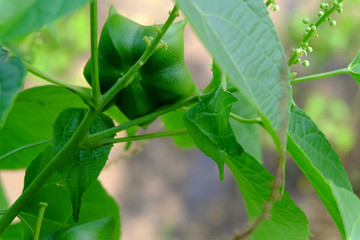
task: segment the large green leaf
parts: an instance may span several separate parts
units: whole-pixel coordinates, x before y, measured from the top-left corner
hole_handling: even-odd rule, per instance
[[[345,235],[344,239],[355,240],[359,239],[360,235],[356,234],[360,233],[358,228],[359,224],[360,210],[360,199],[353,192],[338,186],[331,182],[330,181],[330,186],[333,194],[339,207],[340,214],[341,214],[344,226],[345,231]]]
[[[14,57],[4,58],[2,60],[0,55],[0,129],[4,123],[7,115],[13,103],[18,92],[22,89],[23,85],[24,78],[26,73],[25,67],[23,63],[19,58]],[[0,54],[2,53],[1,46],[0,44]]]
[[[231,108],[231,104],[236,100],[230,93],[225,92],[220,88],[203,100],[185,115],[185,124],[191,137],[193,138],[200,150],[219,164],[225,162],[232,172],[238,184],[244,198],[251,221],[262,213],[265,203],[269,200],[272,190],[272,183],[274,179],[268,171],[255,159],[244,151],[237,141],[232,131],[229,121],[229,116]],[[304,213],[296,206],[287,193],[285,193],[282,198],[276,201],[270,212],[270,217],[263,221],[252,235],[252,240],[268,240],[272,239],[283,240],[301,240],[308,239],[309,233],[308,222]]]
[[[347,68],[350,75],[360,84],[360,50],[357,55],[353,61],[349,64],[348,68]]]
[[[6,41],[18,38],[39,29],[43,26],[53,21],[58,18],[68,14],[83,6],[91,0],[54,0],[50,1],[46,0],[10,0],[12,1],[0,0],[0,41]]]
[[[274,177],[255,159],[248,154],[245,153],[239,156],[229,156],[226,161],[227,166],[229,167],[235,178],[243,196],[250,219],[252,220],[259,216],[263,210],[264,205],[270,197],[272,189],[272,184]],[[285,192],[281,199],[275,202],[270,212],[270,217],[262,222],[252,235],[251,240],[290,240],[303,240],[308,239],[310,234],[307,219],[304,213],[295,204],[291,199],[287,192]]]
[[[5,125],[0,131],[0,157],[18,148],[31,144],[46,140],[52,137],[53,127],[54,121],[61,111],[68,107],[85,107],[86,105],[75,94],[68,90],[57,86],[48,85],[39,87],[31,88],[20,92],[7,118]],[[31,162],[43,149],[46,145],[39,145],[35,147],[28,148],[0,161],[0,168],[9,169],[24,168],[28,166]]]
[[[107,160],[112,145],[108,145],[92,150],[88,150],[76,149],[68,158],[58,171],[64,180],[64,182],[70,193],[73,206],[73,216],[75,221],[78,221],[82,195],[93,182],[97,179]],[[82,121],[86,113],[87,109],[81,109],[69,108],[61,112],[54,125],[53,144],[54,150],[54,154],[57,154],[73,135]],[[102,131],[115,126],[114,125],[113,121],[107,116],[101,113],[95,120],[89,131],[90,134]]]
[[[278,149],[284,147],[286,136],[287,124],[290,114],[290,87],[288,81],[288,70],[286,64],[285,56],[278,37],[263,0],[226,0],[222,1],[214,0],[175,0],[178,6],[189,21],[195,31],[221,69],[225,72],[234,86],[237,87],[250,104],[252,104],[263,119],[265,127],[269,130],[277,145]]]
[[[292,111],[290,128],[288,134],[288,138],[287,149],[289,153],[296,162],[313,185],[315,190],[337,225],[341,234],[344,236],[345,233],[343,221],[341,214],[339,211],[338,204],[331,190],[329,183],[331,180],[336,185],[352,192],[352,188],[342,164],[338,156],[332,148],[330,144],[322,133],[305,113],[300,108],[294,108]]]
[[[106,191],[102,186],[99,181],[95,181],[88,189],[83,195],[79,218],[79,223],[87,223],[99,219],[106,217],[112,217],[115,221],[115,240],[120,238],[120,232],[121,227],[120,214],[119,208],[116,202]]]

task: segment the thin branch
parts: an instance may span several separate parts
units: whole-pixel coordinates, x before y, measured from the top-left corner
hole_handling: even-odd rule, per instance
[[[151,139],[167,137],[182,135],[186,134],[188,130],[184,129],[176,129],[178,130],[173,130],[160,132],[135,136],[111,139],[102,139],[95,141],[86,143],[84,147],[84,148],[88,149],[87,148],[91,149],[106,145],[117,143],[126,142],[137,141]]]
[[[90,99],[89,93],[83,88],[79,87],[57,79],[43,72],[32,65],[28,63],[25,62],[25,64],[27,71],[42,79],[54,84],[68,89],[78,95],[84,102],[86,104],[90,106],[94,106]]]
[[[350,71],[346,68],[341,68],[343,69],[340,69],[323,73],[306,76],[297,78],[295,78],[291,80],[290,81],[291,84],[307,81],[321,79],[321,78],[325,78],[337,75],[342,74],[348,73]]]

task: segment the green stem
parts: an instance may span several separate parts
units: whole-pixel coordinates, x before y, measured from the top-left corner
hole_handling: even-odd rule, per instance
[[[256,124],[261,124],[262,122],[261,118],[259,117],[252,119],[247,119],[239,116],[231,112],[230,115],[230,117],[237,121],[241,123],[249,124],[258,123]]]
[[[330,16],[332,12],[333,13],[336,9],[336,7],[334,4],[329,10],[325,12],[323,16],[319,18],[319,20],[315,23],[316,29],[320,26],[320,24],[327,20],[325,19]],[[301,47],[301,43],[304,43],[308,41],[314,32],[316,30],[311,29],[303,38],[303,39],[299,45],[299,47]],[[288,62],[288,66],[290,67],[294,64],[296,59],[298,56],[295,51],[294,53],[292,53],[290,57]],[[341,0],[337,2],[342,2]]]
[[[99,76],[98,57],[97,36],[97,0],[92,0],[90,4],[90,18],[91,40],[91,68],[92,90],[92,95],[93,101],[97,107],[102,97],[100,90]]]
[[[150,139],[168,137],[182,135],[187,134],[187,130],[185,129],[176,129],[178,130],[173,130],[160,132],[135,136],[125,137],[121,138],[101,139],[96,141],[90,142],[89,142],[84,146],[87,148],[92,149],[106,145],[117,143],[126,142],[138,141],[142,140],[146,140]]]
[[[48,205],[48,203],[44,202],[40,202],[39,205],[40,206],[37,220],[36,227],[34,233],[34,235],[33,240],[39,240],[40,232],[43,219],[45,211]]]
[[[135,74],[145,63],[155,51],[164,34],[178,15],[178,10],[176,6],[176,4],[171,12],[169,17],[165,23],[162,27],[160,32],[157,34],[155,38],[135,64],[134,64],[124,76],[118,80],[116,84],[108,91],[106,93],[103,98],[100,105],[100,109],[101,109],[117,95],[120,90],[128,86],[132,82],[134,78],[133,77]]]
[[[9,157],[14,154],[26,149],[34,147],[40,145],[45,144],[51,141],[53,139],[52,138],[38,142],[30,144],[23,146],[22,146],[7,153],[1,156],[0,157],[0,161],[1,161]]]
[[[84,102],[86,104],[90,106],[94,106],[90,99],[89,93],[83,88],[76,86],[73,85],[57,79],[41,71],[30,64],[25,62],[26,69],[30,72],[36,76],[56,85],[66,88],[78,95]]]
[[[77,149],[81,141],[83,140],[99,112],[93,109],[89,109],[84,118],[79,126],[77,130],[69,140],[57,154],[53,158],[48,164],[38,175],[31,183],[23,192],[20,196],[8,210],[0,219],[0,235],[6,228],[20,212],[33,198],[37,192],[55,171],[67,160],[69,155]]]
[[[313,80],[329,77],[341,74],[349,73],[349,71],[347,68],[343,68],[341,69],[335,70],[323,73],[306,76],[292,79],[290,82],[292,84],[300,82],[308,81]]]
[[[159,109],[151,113],[124,123],[112,128],[108,129],[104,131],[89,135],[87,140],[90,142],[98,141],[98,140],[111,136],[116,133],[134,126],[151,121],[164,114],[175,110],[179,108],[191,105],[200,101],[200,97],[197,95],[181,101],[169,106],[162,108]]]

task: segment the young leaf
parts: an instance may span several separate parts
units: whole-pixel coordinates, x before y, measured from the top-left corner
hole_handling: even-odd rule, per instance
[[[70,192],[71,198],[73,205],[73,216],[75,221],[78,221],[82,195],[92,183],[96,180],[104,166],[108,158],[108,155],[112,146],[108,145],[92,150],[86,150],[78,149],[68,157],[68,159],[58,171],[64,180],[65,184]],[[67,143],[80,124],[86,113],[87,109],[80,109],[68,108],[63,111],[55,121],[53,139],[54,154],[60,151],[63,146]],[[97,117],[89,131],[90,134],[105,130],[114,126],[112,120],[107,116],[102,114]]]
[[[120,234],[121,224],[118,204],[116,202],[106,191],[102,186],[99,181],[95,181],[88,189],[83,195],[78,223],[80,224],[89,222],[106,217],[110,217],[115,220],[115,239],[120,239]]]
[[[18,0],[12,0],[10,1],[0,1],[0,41],[9,41],[23,36],[39,29],[43,26],[78,9],[90,1],[88,0],[59,0],[55,1],[33,0],[28,1]]]
[[[242,192],[250,218],[252,220],[257,217],[262,213],[265,203],[269,200],[272,190],[272,184],[273,178],[259,162],[244,151],[237,141],[230,126],[229,119],[231,104],[236,100],[230,93],[225,92],[220,88],[210,95],[193,108],[189,113],[185,115],[185,123],[190,135],[198,146],[200,150],[219,164],[225,162],[232,172]],[[274,239],[281,240],[302,240],[307,239],[309,235],[308,224],[306,217],[290,198],[286,192],[283,197],[275,203],[270,213],[270,217],[262,222],[252,236],[254,240]]]
[[[175,111],[171,112],[170,112],[161,116],[161,120],[163,121],[164,125],[167,130],[174,130],[186,128],[185,127],[183,120],[184,115],[188,112],[188,109],[182,108]],[[192,148],[196,146],[191,137],[187,134],[185,135],[173,136],[172,138],[177,146],[183,149],[187,149]]]
[[[330,183],[331,190],[334,196],[339,207],[340,214],[341,214],[344,226],[345,234],[346,237],[342,237],[345,239],[349,239],[352,240],[359,239],[360,235],[355,235],[355,233],[359,232],[359,229],[356,230],[359,224],[360,208],[360,200],[353,192],[338,186],[331,182]]]
[[[294,160],[299,166],[310,181],[322,202],[334,220],[339,230],[343,237],[345,236],[345,232],[343,220],[335,197],[332,192],[329,183],[331,181],[336,185],[352,192],[352,188],[342,164],[338,156],[332,148],[330,144],[322,133],[305,113],[300,108],[294,108],[292,111],[290,128],[288,134],[287,150]]]
[[[347,69],[348,69],[350,75],[360,84],[360,50],[354,60],[350,63]]]
[[[23,63],[20,59],[15,57],[11,57],[7,58],[0,59],[0,130],[4,123],[8,113],[10,109],[14,102],[16,96],[23,86],[24,76],[25,78],[26,71],[25,67]],[[1,45],[0,46],[0,54],[2,54]]]
[[[21,147],[31,144],[37,143],[48,139],[52,137],[52,128],[55,120],[61,111],[68,107],[85,107],[86,105],[74,94],[70,91],[61,87],[49,85],[38,87],[30,88],[19,93],[3,127],[0,131],[0,157]],[[5,169],[14,169],[27,167],[36,156],[47,146],[43,144],[20,151],[0,161],[0,168]]]
[[[228,121],[232,103],[234,103],[237,99],[229,93],[224,91],[222,88],[219,88],[208,96],[188,112],[184,117],[184,121],[185,125],[198,148],[217,163],[219,170],[220,179],[223,180],[224,176],[224,165],[227,154],[240,155],[243,151],[242,147],[237,142]]]
[[[182,11],[199,37],[220,67],[228,76],[230,81],[256,110],[262,118],[265,127],[273,137],[278,150],[285,148],[290,106],[290,88],[288,80],[288,70],[285,64],[285,56],[278,37],[263,1],[257,0],[250,1],[242,0],[227,0],[223,1],[213,0],[176,0],[177,5]]]

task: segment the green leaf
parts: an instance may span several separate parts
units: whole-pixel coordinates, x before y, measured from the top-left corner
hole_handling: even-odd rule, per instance
[[[68,240],[77,239],[82,239],[93,240],[102,239],[111,240],[115,240],[114,236],[115,224],[114,220],[109,217],[101,219],[83,224],[77,225],[71,227],[60,231],[53,234],[49,237],[44,239],[49,240],[57,240],[70,239]]]
[[[188,108],[182,108],[175,111],[171,112],[170,112],[161,116],[161,120],[163,121],[165,128],[165,129],[170,130],[184,129],[185,127],[183,119],[184,115],[188,112]],[[177,146],[183,149],[186,149],[193,148],[196,146],[189,134],[184,135],[174,136],[172,138]]]
[[[43,141],[52,137],[53,127],[54,121],[61,111],[68,107],[85,107],[86,105],[75,94],[68,90],[57,86],[48,85],[39,87],[30,88],[19,93],[3,127],[0,131],[0,157],[14,150],[27,145]],[[18,152],[0,161],[0,169],[14,169],[27,167],[36,156],[44,149],[45,145],[38,145],[38,146],[26,149]]]
[[[22,223],[24,230],[24,240],[32,240],[33,238],[34,233],[38,218],[37,213],[36,215],[23,212],[21,212],[18,216]],[[65,227],[66,225],[63,224],[58,222],[49,220],[45,218],[44,217],[42,222],[40,236],[41,237],[48,235],[53,232]]]
[[[185,123],[190,134],[201,151],[218,163],[225,162],[232,172],[238,184],[244,198],[251,221],[262,213],[265,203],[269,200],[272,190],[273,177],[268,172],[259,162],[250,155],[245,153],[233,134],[229,121],[229,117],[231,105],[236,99],[229,93],[224,91],[220,88],[202,101],[192,109],[189,113],[185,115]],[[253,240],[275,239],[280,240],[301,240],[308,239],[309,233],[308,226],[308,222],[303,212],[296,206],[286,192],[283,197],[275,203],[270,213],[270,217],[262,222],[252,236]]]
[[[358,224],[360,213],[360,200],[353,192],[346,189],[338,186],[331,182],[330,181],[330,186],[333,194],[339,207],[340,214],[341,214],[344,226],[345,231],[345,235],[344,239],[359,239],[360,235],[354,235],[355,233],[359,233],[359,229],[355,230]]]
[[[29,0],[25,1],[21,0],[12,0],[10,1],[0,1],[0,41],[7,41],[22,37],[34,31],[38,30],[45,25],[80,8],[90,1],[88,0],[55,0],[51,1],[43,0]]]
[[[222,181],[224,177],[224,165],[227,154],[240,155],[243,151],[242,147],[237,142],[228,121],[232,103],[234,103],[237,99],[229,93],[224,91],[222,88],[219,88],[204,99],[187,113],[184,117],[184,121],[185,125],[198,148],[217,163],[219,170],[220,180]]]
[[[91,184],[97,179],[107,160],[112,145],[108,145],[92,150],[86,150],[78,149],[68,157],[67,161],[57,170],[64,180],[65,184],[69,190],[73,206],[73,217],[76,222],[78,219],[81,203],[81,198],[83,194]],[[87,109],[79,109],[69,108],[61,112],[54,125],[53,144],[54,150],[54,154],[58,153],[61,149],[68,141],[72,136],[80,124],[86,113]],[[95,120],[89,131],[90,134],[105,130],[114,126],[114,124],[108,116],[101,114]]]
[[[46,219],[60,223],[65,224],[67,223],[72,214],[72,207],[70,199],[70,195],[63,183],[58,173],[54,173],[48,180],[40,189],[35,195],[30,202],[22,211],[29,214],[36,215],[38,214],[39,206],[39,202],[44,202],[48,203],[44,216]],[[53,156],[52,146],[47,146],[42,153],[37,156],[32,162],[26,171],[24,183],[24,190],[34,181],[39,174],[46,166],[49,163]]]
[[[23,87],[23,82],[25,77],[26,71],[25,67],[20,58],[13,57],[6,58],[0,59],[0,130],[4,123],[10,109],[14,102],[15,98],[18,93]],[[0,55],[2,52],[1,47],[0,49]]]
[[[183,0],[176,0],[177,5],[182,11],[199,37],[222,70],[226,73],[230,81],[256,110],[263,120],[264,125],[274,139],[278,149],[282,149],[286,142],[286,133],[290,111],[289,113],[291,103],[288,70],[286,63],[285,56],[278,37],[270,18],[264,2],[259,0],[248,1],[242,0],[195,0],[191,1]]]
[[[331,190],[329,183],[331,181],[336,185],[352,192],[352,188],[340,159],[331,146],[323,134],[303,111],[298,108],[294,108],[292,111],[290,128],[288,134],[287,150],[294,160],[299,166],[310,181],[322,202],[334,220],[343,238],[345,233],[344,225],[337,201]]]
[[[259,216],[263,210],[265,204],[269,199],[271,194],[274,177],[255,159],[247,153],[244,153],[239,156],[228,155],[226,163],[232,172],[244,198],[250,220],[252,220]],[[291,199],[287,192],[285,192],[281,199],[275,202],[270,212],[270,217],[266,219],[260,224],[251,237],[252,240],[290,240],[303,240],[309,238],[309,233],[308,222],[305,215],[295,204]]]
[[[116,202],[105,190],[102,186],[99,181],[95,181],[88,189],[83,196],[82,201],[79,218],[79,224],[84,223],[90,222],[95,220],[110,216],[115,220],[115,239],[120,239],[120,230],[121,224],[120,219],[119,208]]]
[[[360,50],[354,60],[350,63],[347,69],[348,69],[350,75],[360,84]]]
[[[247,124],[241,123],[231,118],[230,119],[230,123],[237,141],[243,147],[245,151],[251,155],[261,163],[262,161],[262,153],[260,143],[259,130],[259,126],[256,124]],[[232,105],[231,112],[241,117],[248,119],[252,119],[258,116],[256,112],[252,106],[238,93],[232,94],[239,99]]]
[[[23,239],[23,224],[21,223],[15,223],[17,224],[12,224],[7,227],[5,231],[1,234],[0,239],[1,240],[16,240]]]

